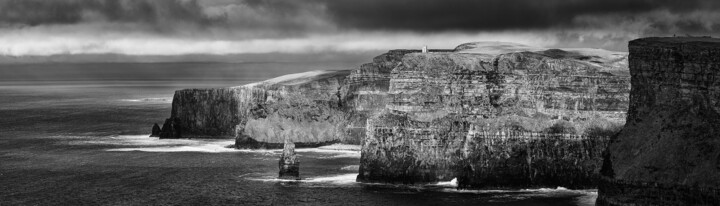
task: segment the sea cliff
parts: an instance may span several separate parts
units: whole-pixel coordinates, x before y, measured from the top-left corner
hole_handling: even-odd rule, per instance
[[[481,42],[464,44],[452,50],[430,50],[427,54],[417,50],[392,50],[352,70],[311,72],[284,76],[258,83],[230,88],[177,91],[174,99],[172,114],[161,131],[161,137],[206,138],[235,138],[237,147],[262,148],[281,148],[285,139],[295,142],[297,147],[336,142],[362,144],[362,152],[358,178],[360,182],[425,183],[457,178],[461,188],[505,188],[559,186],[578,188],[594,187],[602,160],[601,154],[609,139],[624,122],[629,100],[630,80],[627,64],[627,54],[596,49],[557,49],[537,48],[514,44]]]
[[[599,189],[598,205],[720,205],[720,129],[720,44],[720,40],[708,38],[645,38],[629,42],[630,60],[630,71],[632,75],[632,86],[630,106],[625,127],[611,142],[605,159],[602,172],[603,176]]]
[[[627,55],[599,50],[583,50],[535,49],[509,45],[505,51],[494,53],[483,44],[464,44],[453,52],[410,53],[405,55],[391,73],[388,92],[389,102],[381,113],[367,122],[367,136],[363,142],[359,182],[425,183],[457,178],[461,188],[515,188],[564,186],[575,188],[595,187],[602,159],[601,154],[609,138],[622,124],[628,106],[629,76],[625,62]]]
[[[345,77],[350,73],[346,70],[338,71],[315,71],[288,75],[252,84],[228,88],[194,89],[188,89],[176,91],[173,100],[171,115],[166,121],[161,132],[160,138],[235,138],[237,147],[264,148],[282,148],[285,137],[298,142],[298,147],[313,146],[322,143],[334,143],[343,140],[345,123],[345,118],[340,110],[339,88]]]

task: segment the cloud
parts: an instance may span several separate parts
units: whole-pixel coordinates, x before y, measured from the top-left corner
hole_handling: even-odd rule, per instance
[[[213,19],[208,18],[203,12],[196,0],[154,0],[150,1],[144,0],[54,0],[50,1],[44,0],[1,0],[0,5],[0,22],[6,25],[13,25],[32,26],[62,24],[74,24],[99,21],[129,23],[135,23],[152,24],[158,26],[181,24],[195,24],[199,25],[211,23]]]
[[[236,40],[201,39],[191,38],[180,38],[141,33],[135,33],[95,35],[77,35],[69,33],[61,34],[65,27],[59,27],[53,36],[49,37],[31,29],[16,31],[0,31],[0,54],[16,56],[33,55],[78,54],[92,54],[115,53],[134,55],[146,55],[225,54],[263,53],[312,53],[335,52],[360,52],[386,50],[403,48],[414,49],[427,45],[433,48],[442,48],[451,49],[462,43],[477,41],[493,41],[514,42],[538,46],[547,46],[555,44],[557,40],[549,33],[511,32],[484,32],[470,33],[454,32],[430,34],[421,34],[409,32],[365,32],[355,31],[338,33],[314,34],[308,34],[301,37],[277,39],[271,38],[259,38]],[[51,31],[50,27],[41,29]]]
[[[583,15],[575,17],[572,22],[573,27],[557,29],[556,34],[559,43],[568,47],[595,47],[623,51],[627,50],[627,43],[631,40],[644,37],[659,36],[684,36],[688,35],[695,36],[720,36],[720,12],[709,10],[697,10],[686,12],[681,12],[664,9],[638,13],[615,13],[595,15]]]
[[[591,47],[627,51],[627,41],[644,36],[701,35],[720,35],[720,2],[712,0],[542,0],[488,0],[480,1],[458,0],[211,0],[0,0],[0,55],[34,55],[114,53],[138,55],[231,54],[286,52],[291,53],[314,52],[356,52],[384,50],[399,48],[418,48],[424,44],[434,48],[451,48],[462,43],[476,41],[507,41],[549,47]]]
[[[701,8],[718,8],[719,3],[712,0],[686,0],[682,1],[666,0],[513,0],[487,0],[479,1],[457,0],[395,0],[391,1],[383,0],[326,0],[328,11],[339,25],[350,28],[393,30],[405,30],[427,32],[436,32],[440,30],[458,30],[462,31],[522,29],[540,29],[562,27],[572,27],[576,17],[586,15],[594,15],[612,13],[639,13],[662,9],[670,9],[674,11],[689,11]]]

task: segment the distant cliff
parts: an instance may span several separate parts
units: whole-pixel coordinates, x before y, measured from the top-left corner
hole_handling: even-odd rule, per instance
[[[720,124],[720,40],[707,38],[646,38],[631,41],[629,45],[630,57],[630,71],[632,75],[632,88],[627,123],[617,137],[612,139],[602,172],[604,177],[599,189],[598,205],[720,205]]]
[[[547,186],[594,187],[602,159],[601,154],[610,136],[622,125],[628,105],[629,77],[625,61],[627,54],[596,50],[539,50],[513,45],[503,45],[492,47],[480,44],[464,44],[454,52],[411,53],[404,55],[390,75],[387,108],[368,121],[366,138],[363,144],[359,181],[369,182],[421,183],[458,178],[461,188],[510,188]]]
[[[338,142],[343,140],[345,123],[344,112],[340,111],[339,89],[349,71],[317,71],[288,75],[253,84],[229,88],[205,89],[190,89],[175,91],[171,116],[166,122],[161,133],[160,138],[235,138],[239,147],[282,147],[285,138],[290,138],[299,142],[298,146],[302,147],[307,143],[311,145],[320,142]],[[164,128],[172,128],[172,132]]]
[[[627,54],[596,49],[549,49],[494,42],[462,44],[453,50],[431,50],[427,54],[417,50],[392,50],[353,70],[313,72],[289,75],[254,84],[224,89],[184,90],[176,92],[172,115],[165,124],[175,132],[161,131],[173,137],[194,138],[216,137],[236,139],[236,146],[256,148],[280,147],[287,137],[299,147],[338,141],[363,145],[358,181],[368,182],[423,183],[457,178],[462,188],[538,187],[543,186],[594,187],[602,158],[601,154],[609,139],[624,122],[629,100],[630,80],[627,65]]]

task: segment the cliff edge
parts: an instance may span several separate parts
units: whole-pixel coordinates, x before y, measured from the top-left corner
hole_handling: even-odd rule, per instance
[[[720,45],[720,40],[708,38],[645,38],[629,42],[631,82],[632,86],[630,106],[625,127],[611,142],[602,172],[604,177],[599,189],[598,205],[720,205],[720,115]]]

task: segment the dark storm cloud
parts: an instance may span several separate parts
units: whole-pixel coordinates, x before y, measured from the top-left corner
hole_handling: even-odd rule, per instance
[[[665,9],[674,15],[699,10],[719,12],[720,2],[713,0],[505,0],[0,0],[0,25],[14,25],[31,26],[73,24],[96,22],[136,23],[162,28],[179,27],[186,30],[187,25],[234,29],[268,29],[287,33],[300,32],[331,31],[336,27],[354,30],[364,30],[407,31],[416,32],[526,30],[590,27],[606,23],[590,19],[595,16],[604,17],[597,20],[610,20],[607,15],[614,16],[614,21],[624,21],[633,20],[633,15]],[[696,18],[691,21],[662,22],[664,19],[655,18],[654,28],[659,30],[682,27],[690,30],[707,29],[706,20]]]
[[[325,15],[324,6],[317,2],[288,0],[0,0],[0,28],[16,27],[73,26],[92,28],[96,31],[126,30],[168,34],[177,36],[201,34],[207,36],[226,38],[251,38],[260,36],[271,38],[282,38],[302,35],[307,32],[325,31],[335,28]],[[108,25],[100,28],[103,24]]]
[[[546,47],[591,47],[625,51],[629,40],[649,36],[694,35],[720,36],[720,1],[716,0],[403,0],[0,0],[0,54],[23,55],[79,54],[92,53],[119,53],[137,55],[208,54],[327,51],[362,51],[401,48],[416,48],[420,45],[448,48],[471,41],[507,41]]]
[[[457,30],[462,31],[521,29],[539,29],[561,27],[571,27],[575,18],[584,15],[595,15],[633,13],[647,12],[660,9],[665,9],[677,12],[681,12],[702,9],[717,9],[719,4],[714,0],[639,0],[635,1],[629,0],[485,0],[481,1],[471,0],[381,0],[326,0],[328,11],[338,25],[350,28],[394,30],[429,31]]]
[[[207,17],[203,12],[199,4],[194,0],[154,0],[150,1],[140,0],[0,0],[0,23],[7,25],[15,25],[30,26],[60,24],[75,24],[84,22],[99,21],[130,23],[146,23],[150,24],[183,23],[205,24],[209,23],[213,20]]]

